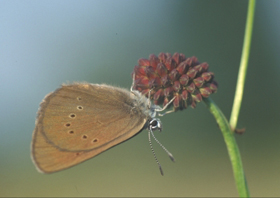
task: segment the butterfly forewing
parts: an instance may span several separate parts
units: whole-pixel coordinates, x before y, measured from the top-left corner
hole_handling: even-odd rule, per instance
[[[83,84],[78,84],[65,85],[54,92],[48,95],[42,103],[39,111],[33,136],[32,147],[32,153],[34,161],[38,168],[43,172],[52,172],[64,169],[86,160],[115,145],[128,139],[140,131],[145,125],[147,118],[139,108],[135,106],[135,98],[132,97],[131,93],[126,90],[105,85]]]

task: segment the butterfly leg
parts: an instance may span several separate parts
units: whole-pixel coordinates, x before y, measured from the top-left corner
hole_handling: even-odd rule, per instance
[[[175,97],[174,97],[162,108],[159,107],[155,109],[156,112],[160,112],[163,111],[174,101]],[[174,112],[175,110],[174,109],[169,111],[168,111],[162,114],[159,114],[159,116],[162,116],[166,114]]]

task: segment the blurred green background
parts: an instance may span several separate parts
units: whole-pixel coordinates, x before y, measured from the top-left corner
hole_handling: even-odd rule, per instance
[[[37,172],[30,158],[30,145],[37,110],[44,96],[66,82],[83,81],[94,83],[104,83],[129,88],[131,84],[131,73],[139,58],[146,58],[153,53],[157,55],[161,52],[183,52],[187,57],[195,55],[200,62],[208,62],[211,71],[215,73],[215,78],[219,83],[218,92],[211,97],[228,118],[230,116],[242,48],[248,1],[243,0],[213,1],[173,1],[153,0],[131,1],[127,0],[115,1],[104,0],[96,1],[6,1],[0,0],[0,174],[0,196],[100,196],[218,196],[238,196],[233,177],[232,170],[223,138],[213,117],[202,102],[196,108],[167,115],[161,118],[164,128],[162,133],[156,133],[157,137],[173,154],[177,162],[172,163],[164,151],[154,143],[156,153],[165,173],[161,176],[148,143],[147,131],[143,131],[135,137],[77,166],[54,174],[46,175]],[[280,196],[280,141],[279,124],[280,110],[278,102],[279,98],[280,53],[280,0],[258,0],[256,4],[256,13],[248,72],[238,126],[247,128],[245,134],[236,136],[240,150],[249,187],[252,196]]]

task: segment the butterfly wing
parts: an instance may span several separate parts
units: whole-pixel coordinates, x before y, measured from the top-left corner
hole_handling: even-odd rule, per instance
[[[136,104],[135,99],[128,91],[123,89],[104,85],[98,85],[82,83],[75,83],[77,84],[65,85],[47,96],[41,104],[36,122],[36,126],[33,134],[32,147],[32,157],[35,164],[41,172],[49,173],[61,170],[75,165],[95,156],[111,147],[128,139],[141,131],[147,120],[147,118]]]

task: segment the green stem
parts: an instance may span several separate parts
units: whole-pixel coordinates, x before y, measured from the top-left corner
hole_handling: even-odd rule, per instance
[[[243,169],[241,158],[237,144],[235,140],[234,134],[232,132],[229,124],[227,120],[223,114],[213,101],[209,98],[203,98],[204,101],[210,111],[214,116],[222,132],[227,148],[232,166],[235,180],[238,192],[240,197],[248,197],[250,196],[246,181],[246,180]]]
[[[240,109],[243,95],[245,80],[247,71],[251,42],[253,26],[254,17],[255,5],[255,0],[249,0],[249,1],[246,26],[243,45],[242,54],[239,70],[238,78],[236,88],[235,96],[230,119],[230,125],[234,130],[236,127],[237,123]]]
[[[241,158],[237,144],[234,135],[232,132],[231,127],[235,130],[237,123],[240,109],[243,95],[245,80],[247,71],[251,42],[253,26],[254,15],[255,7],[255,0],[249,0],[248,10],[247,17],[244,40],[240,65],[235,94],[234,102],[231,116],[230,121],[230,125],[229,123],[223,114],[213,101],[209,98],[203,99],[210,111],[214,116],[219,126],[224,138],[227,148],[232,166],[236,185],[240,197],[248,197],[250,196],[242,164]]]

